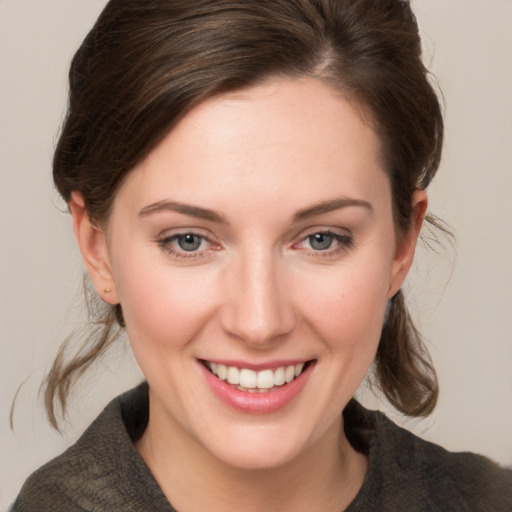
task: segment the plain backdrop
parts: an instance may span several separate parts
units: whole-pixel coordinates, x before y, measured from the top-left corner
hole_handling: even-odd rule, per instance
[[[423,421],[398,420],[418,434],[450,449],[480,452],[503,464],[512,465],[512,217],[510,204],[512,188],[512,0],[412,0],[424,37],[425,57],[444,93],[447,131],[444,161],[430,193],[431,209],[451,225],[457,237],[456,251],[448,247],[438,255],[419,248],[415,266],[407,288],[411,303],[429,345],[440,378],[441,396],[435,414]],[[63,339],[82,322],[81,279],[83,268],[72,235],[69,218],[51,183],[51,158],[66,102],[66,77],[69,60],[104,5],[105,0],[0,0],[0,346],[0,510],[5,510],[30,472],[73,442],[110,399],[142,379],[124,343],[77,387],[62,437],[52,431],[47,424],[38,394],[39,385]],[[10,430],[8,418],[12,399],[22,383],[13,417],[14,432]],[[389,408],[363,389],[362,399],[372,407]]]

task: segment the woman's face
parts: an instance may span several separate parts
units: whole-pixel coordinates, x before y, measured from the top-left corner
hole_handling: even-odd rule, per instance
[[[378,137],[346,100],[318,81],[277,79],[252,88],[215,97],[194,108],[143,162],[129,174],[116,196],[107,228],[105,266],[112,272],[115,288],[110,296],[121,302],[131,347],[150,386],[152,424],[156,430],[178,436],[214,457],[237,467],[274,467],[299,456],[341,425],[341,412],[366,374],[377,349],[387,300],[399,289],[408,267],[412,243],[398,247],[393,223],[390,184],[380,162]]]

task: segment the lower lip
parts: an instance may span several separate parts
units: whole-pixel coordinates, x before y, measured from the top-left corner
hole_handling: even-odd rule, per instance
[[[259,414],[264,414],[273,412],[283,408],[295,399],[304,387],[311,373],[314,366],[314,362],[310,362],[300,376],[289,383],[284,385],[276,390],[263,393],[257,392],[245,392],[237,389],[219,379],[206,368],[202,363],[198,361],[207,383],[215,395],[225,404],[238,411],[246,413]]]

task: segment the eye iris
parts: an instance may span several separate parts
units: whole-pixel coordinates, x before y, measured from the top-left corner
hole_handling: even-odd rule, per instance
[[[317,233],[309,237],[311,246],[314,250],[318,250],[320,251],[329,249],[332,245],[333,241],[333,237],[331,235],[323,233]]]
[[[178,244],[181,249],[188,252],[194,251],[198,249],[201,245],[201,239],[199,236],[192,234],[186,234],[178,238]]]

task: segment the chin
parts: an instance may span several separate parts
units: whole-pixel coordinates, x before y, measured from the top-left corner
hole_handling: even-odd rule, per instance
[[[280,442],[272,441],[268,441],[262,447],[260,443],[253,443],[247,442],[243,443],[229,443],[232,445],[228,449],[218,450],[211,449],[210,452],[223,463],[233,468],[240,470],[269,470],[283,466],[297,458],[301,450],[288,446],[283,446]]]
[[[216,430],[211,438],[199,440],[204,450],[220,462],[230,467],[242,470],[267,470],[284,466],[292,461],[300,459],[308,450],[316,437],[322,437],[321,433],[316,434],[303,423],[300,427],[296,422],[283,421],[283,418],[276,418],[274,421],[241,425],[223,425],[219,423]]]

